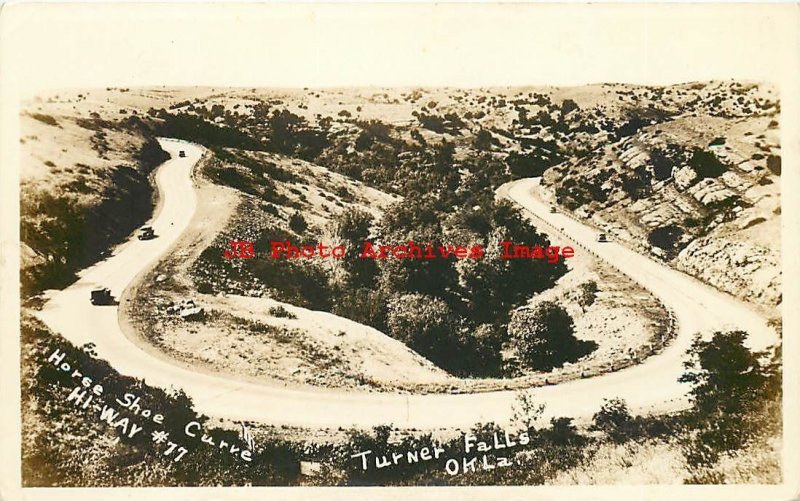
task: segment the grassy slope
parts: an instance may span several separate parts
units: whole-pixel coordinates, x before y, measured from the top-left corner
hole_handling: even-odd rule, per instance
[[[100,258],[102,252],[126,238],[130,232],[150,217],[153,207],[153,190],[148,177],[153,168],[169,156],[158,146],[148,125],[137,117],[128,115],[106,119],[98,111],[98,103],[75,97],[58,101],[29,103],[22,117],[21,219],[22,261],[22,286],[24,295],[33,294],[45,288],[62,287],[72,280],[75,272]]]
[[[93,357],[87,350],[76,347],[31,317],[23,316],[21,345],[22,399],[22,471],[24,486],[102,486],[241,485],[247,482],[264,485],[293,483],[299,466],[289,445],[283,442],[260,443],[253,456],[253,463],[248,463],[183,435],[184,425],[194,420],[205,424],[206,418],[195,413],[190,400],[181,393],[169,393],[146,385],[140,380],[120,375],[104,361]],[[164,416],[163,428],[122,410],[120,417],[127,417],[144,429],[130,439],[99,419],[91,407],[85,410],[66,402],[66,397],[80,382],[46,361],[55,348],[66,354],[65,362],[103,386],[103,396],[94,399],[102,404],[116,405],[115,400],[130,392],[140,397],[142,406]],[[166,446],[156,446],[149,436],[157,427],[167,431],[171,438],[191,450],[177,463],[163,454]],[[205,425],[204,429],[210,436],[243,446],[237,433]]]

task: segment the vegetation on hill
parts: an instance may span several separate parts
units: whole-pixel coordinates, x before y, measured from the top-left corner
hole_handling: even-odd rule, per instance
[[[201,441],[201,437],[188,437],[185,432],[186,425],[193,421],[201,424],[204,433],[218,443],[223,440],[243,451],[246,447],[236,431],[209,426],[208,417],[199,415],[193,410],[191,399],[181,392],[169,392],[146,385],[141,380],[121,375],[104,360],[94,357],[90,346],[76,347],[60,336],[51,332],[35,319],[22,317],[21,355],[22,463],[23,485],[27,487],[177,486],[258,485],[290,485],[297,482],[299,474],[299,446],[278,440],[259,444],[249,462],[225,450],[218,450]],[[47,360],[56,349],[65,356],[64,361],[103,388],[102,396],[95,398],[95,402],[113,407],[121,413],[113,420],[126,418],[144,429],[131,437],[100,418],[91,406],[85,409],[66,399],[75,387],[91,392],[80,381]],[[125,393],[132,393],[139,397],[141,406],[163,416],[163,424],[159,426],[122,408],[115,400],[124,398]],[[167,444],[155,444],[151,436],[152,431],[165,431],[169,438],[190,451],[175,462],[178,452],[166,455]]]
[[[693,407],[675,415],[633,416],[622,399],[606,400],[586,429],[579,429],[570,418],[558,417],[543,425],[540,418],[544,409],[525,393],[520,394],[513,428],[503,429],[492,423],[477,425],[469,431],[471,447],[467,450],[464,435],[446,439],[420,433],[398,433],[390,426],[379,426],[370,432],[350,430],[343,440],[285,440],[254,428],[256,446],[249,463],[185,435],[184,429],[187,422],[197,421],[211,438],[246,447],[233,427],[215,428],[193,410],[191,400],[181,392],[169,393],[117,373],[108,363],[96,357],[89,345],[78,348],[29,317],[22,318],[22,466],[25,486],[182,486],[263,485],[539,485],[576,477],[600,483],[610,474],[631,480],[630,474],[662,475],[666,482],[681,478],[688,483],[777,483],[782,478],[772,437],[780,433],[780,352],[753,353],[744,346],[745,332],[718,332],[708,341],[697,340],[687,354],[686,371],[681,379],[692,384]],[[114,404],[114,397],[134,392],[146,407],[164,416],[163,430],[190,450],[180,461],[163,454],[163,448],[152,441],[149,428],[129,438],[89,411],[66,401],[66,396],[81,383],[46,360],[57,349],[66,356],[64,360],[103,386],[102,404]],[[444,451],[429,460],[375,468],[374,458],[423,450],[426,446],[430,454],[435,447]],[[487,452],[475,449],[477,442],[506,441],[506,432],[516,445]],[[300,475],[300,460],[320,463],[320,473],[309,477]],[[681,458],[665,472],[663,463],[648,463],[652,453]],[[614,465],[604,463],[609,448],[616,451]],[[368,468],[363,468],[362,455],[370,450]],[[143,419],[129,416],[140,425]],[[483,469],[484,463],[497,468]]]
[[[21,277],[22,296],[27,297],[46,289],[63,287],[73,281],[77,271],[99,260],[110,247],[120,242],[151,216],[153,207],[153,187],[148,177],[153,169],[169,157],[156,140],[151,125],[134,116],[116,121],[100,119],[99,115],[90,119],[61,118],[59,127],[92,132],[91,143],[83,146],[92,148],[86,155],[94,156],[100,167],[77,163],[73,165],[58,165],[51,161],[46,162],[52,178],[43,182],[23,181],[21,186],[20,235],[24,250]],[[36,120],[53,127],[56,118],[44,119],[42,115],[33,115]],[[109,141],[123,144],[125,149],[109,152]],[[123,162],[116,164],[112,158],[120,158]]]

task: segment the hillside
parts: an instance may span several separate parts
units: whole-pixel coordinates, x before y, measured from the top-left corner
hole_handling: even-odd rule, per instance
[[[684,359],[692,407],[670,415],[632,415],[623,400],[607,400],[591,419],[578,423],[568,416],[536,423],[542,412],[523,390],[594,377],[637,364],[658,353],[674,338],[674,317],[654,295],[496,194],[510,180],[541,176],[555,209],[589,222],[602,232],[778,316],[781,303],[779,102],[770,86],[729,82],[702,82],[666,87],[602,84],[573,88],[391,89],[237,89],[191,88],[113,89],[53,93],[30,102],[23,116],[22,241],[24,298],[48,287],[63,287],[83,265],[98,259],[150,217],[154,201],[150,173],[165,157],[153,138],[166,135],[198,143],[206,148],[192,175],[199,204],[191,222],[169,254],[139,275],[119,299],[119,317],[109,317],[138,347],[195,373],[212,373],[262,384],[271,392],[294,386],[312,392],[460,393],[518,389],[513,425],[530,433],[531,447],[507,451],[518,467],[451,475],[441,461],[368,471],[352,460],[360,450],[389,453],[419,448],[441,438],[457,458],[465,457],[463,431],[448,427],[429,434],[383,426],[370,430],[303,429],[247,422],[257,440],[256,473],[202,449],[183,465],[160,460],[151,469],[138,466],[153,450],[148,438],[118,441],[111,430],[66,406],[61,396],[70,382],[39,358],[56,344],[119,390],[131,386],[182,417],[219,425],[209,433],[238,443],[239,422],[198,418],[183,393],[168,394],[122,376],[93,354],[91,343],[78,348],[31,319],[23,309],[23,443],[29,485],[109,485],[108,469],[125,485],[187,484],[438,485],[651,482],[678,481],[696,483],[779,482],[781,364],[779,353],[753,354],[743,344],[746,332],[707,332],[712,341],[696,341]],[[478,245],[489,250],[483,259],[365,260],[355,258],[278,260],[269,257],[271,242],[281,240],[299,245],[421,242]],[[536,259],[501,260],[498,249],[502,240],[539,245],[575,245],[576,257],[552,263]],[[253,258],[232,259],[224,254],[233,241],[254,243]],[[488,441],[502,429],[489,422],[469,432]],[[301,458],[321,470],[302,475]]]
[[[151,124],[134,114],[108,112],[105,103],[81,93],[76,95],[38,99],[27,104],[21,118],[21,216],[22,264],[21,275],[23,296],[29,296],[47,288],[62,287],[72,281],[76,271],[100,259],[110,246],[120,242],[151,216],[154,202],[152,186],[148,178],[151,171],[168,157],[155,140]]]
[[[705,87],[700,98],[715,105],[715,114],[684,112],[666,121],[647,125],[633,134],[545,172],[544,178],[557,202],[632,246],[647,251],[722,290],[767,309],[774,315],[780,303],[780,152],[776,106],[751,105],[751,99],[758,103],[769,103],[769,89],[718,84]],[[722,100],[702,96],[739,96]],[[757,98],[759,92],[767,97]]]

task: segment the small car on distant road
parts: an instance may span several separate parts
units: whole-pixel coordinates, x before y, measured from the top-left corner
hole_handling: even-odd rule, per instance
[[[555,205],[550,205],[549,210],[550,213],[556,213],[557,211],[557,209]]]
[[[184,150],[180,150],[179,153],[179,157],[183,158],[186,157],[185,151]]]
[[[103,305],[112,304],[113,300],[110,289],[104,287],[98,286],[91,290],[90,298],[90,302],[94,305]]]
[[[597,236],[597,242],[608,242],[607,234],[605,233],[599,233]]]

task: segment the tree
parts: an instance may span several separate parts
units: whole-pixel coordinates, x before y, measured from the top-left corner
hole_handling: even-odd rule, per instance
[[[521,361],[529,368],[540,370],[550,370],[555,367],[561,367],[566,362],[573,362],[585,354],[590,345],[575,338],[573,320],[567,311],[555,302],[545,301],[540,303],[533,309],[519,309],[514,312],[507,331],[513,339],[517,353]]]
[[[780,176],[781,174],[781,156],[772,154],[767,157],[767,167],[772,174]]]
[[[699,179],[714,178],[719,177],[727,171],[727,166],[720,161],[713,153],[695,148],[689,163],[697,174]]]
[[[632,417],[625,401],[618,398],[604,399],[600,410],[593,417],[593,423],[589,429],[593,431],[601,431],[608,435],[614,442],[621,443],[625,441],[633,435],[636,431],[636,421]]]
[[[560,417],[556,418],[551,418],[551,426],[540,431],[541,440],[545,441],[557,446],[563,446],[572,445],[581,446],[587,442],[587,437],[580,434],[573,422],[573,418],[567,417]]]
[[[380,289],[360,288],[354,289],[349,287],[349,290],[343,290],[338,293],[334,299],[334,304],[332,309],[332,313],[352,320],[359,323],[373,327],[381,331],[386,331],[386,319],[387,297]]]
[[[598,290],[598,286],[596,282],[592,280],[580,284],[578,288],[578,303],[584,311],[588,307],[592,305],[595,301]]]
[[[512,407],[513,416],[512,417],[512,424],[526,431],[533,429],[537,421],[541,419],[545,409],[545,405],[536,403],[534,395],[529,391],[517,391],[515,397],[515,401]]]
[[[474,141],[474,145],[477,150],[487,151],[491,149],[492,144],[496,142],[496,141],[490,132],[485,129],[480,129],[476,135]]]
[[[498,325],[491,324],[482,324],[474,329],[461,329],[456,331],[457,340],[460,356],[449,366],[459,373],[485,377],[496,376],[501,372],[502,364],[502,332]]]
[[[655,148],[650,151],[650,162],[653,168],[653,174],[656,180],[660,181],[668,179],[672,176],[672,173],[674,162],[668,155],[668,153],[658,148]]]
[[[565,99],[567,100],[562,101],[561,108],[561,112],[562,116],[566,116],[571,112],[580,108],[574,100],[570,99]]]
[[[375,260],[358,258],[360,250],[369,236],[371,226],[374,219],[371,214],[362,210],[351,208],[336,216],[333,222],[333,235],[348,251],[343,262],[343,266],[349,275],[349,283],[355,287],[369,287],[375,279],[379,271]]]
[[[387,325],[391,336],[403,342],[416,351],[440,366],[447,366],[448,362],[452,362],[454,346],[452,332],[456,326],[453,316],[450,309],[445,302],[437,298],[416,294],[404,294],[391,301],[388,306]]]
[[[518,178],[537,177],[542,176],[546,169],[557,163],[557,157],[545,154],[542,150],[537,152],[525,153],[510,152],[506,159],[506,163],[513,178]]]
[[[622,189],[633,201],[649,196],[651,193],[651,185],[650,174],[644,166],[640,166],[635,169],[632,174],[622,176]]]
[[[670,224],[665,226],[654,228],[648,235],[648,242],[653,246],[664,250],[668,252],[672,252],[676,250],[681,238],[683,234],[683,229],[680,227],[673,224]]]
[[[298,212],[294,212],[289,219],[289,226],[291,230],[299,235],[301,235],[305,232],[308,227],[308,225],[304,217]]]
[[[693,406],[688,418],[697,431],[686,446],[686,456],[690,465],[713,465],[722,452],[740,449],[764,429],[763,415],[759,412],[767,402],[778,400],[781,392],[781,373],[778,355],[768,358],[769,352],[753,352],[745,346],[746,332],[742,331],[715,332],[710,341],[704,341],[698,335],[688,351],[689,359],[683,364],[686,370],[678,380],[692,384],[690,395]]]

